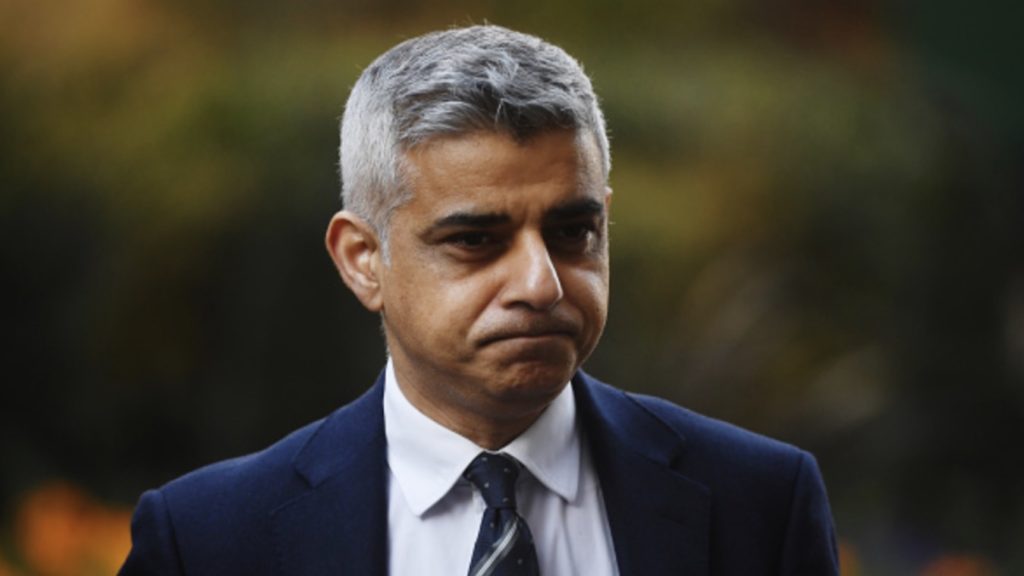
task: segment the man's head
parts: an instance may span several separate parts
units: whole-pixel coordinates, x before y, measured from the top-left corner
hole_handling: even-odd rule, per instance
[[[383,55],[365,71],[353,90],[342,125],[342,165],[346,210],[335,215],[327,232],[327,246],[344,281],[369,310],[381,313],[390,353],[404,394],[425,414],[483,445],[500,446],[531,423],[560,391],[595,347],[605,324],[608,289],[607,216],[609,155],[602,117],[590,84],[576,62],[559,49],[536,38],[489,25],[437,33],[405,42]]]
[[[556,129],[572,129],[580,138],[593,138],[600,153],[604,179],[610,170],[610,154],[604,119],[590,81],[576,60],[560,48],[538,38],[496,26],[477,26],[431,33],[402,42],[375,60],[362,74],[350,93],[341,125],[340,163],[342,179],[342,194],[345,207],[372,225],[386,248],[390,216],[397,207],[409,199],[411,193],[404,178],[403,154],[421,143],[440,137],[480,130],[499,131],[522,141],[540,132]]]

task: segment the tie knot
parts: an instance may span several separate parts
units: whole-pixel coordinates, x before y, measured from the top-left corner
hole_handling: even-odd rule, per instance
[[[484,452],[477,456],[468,466],[464,475],[480,492],[488,508],[508,508],[515,509],[516,505],[515,490],[515,484],[519,471],[519,464],[512,458],[503,454],[494,454]]]

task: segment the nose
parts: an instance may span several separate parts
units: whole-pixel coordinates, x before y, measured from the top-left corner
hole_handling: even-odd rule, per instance
[[[520,237],[506,256],[509,260],[506,282],[502,295],[502,303],[506,306],[515,306],[524,305],[536,311],[546,311],[551,309],[562,300],[564,294],[557,270],[552,260],[546,244],[541,236],[528,234]]]

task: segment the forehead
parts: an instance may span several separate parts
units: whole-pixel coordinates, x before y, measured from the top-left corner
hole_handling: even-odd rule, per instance
[[[420,210],[443,209],[452,204],[485,204],[492,206],[542,207],[550,202],[559,202],[570,196],[600,196],[604,189],[599,152],[591,137],[577,137],[577,131],[546,131],[526,140],[517,140],[504,133],[483,131],[434,139],[405,153],[404,158],[405,178],[412,194],[409,205]]]

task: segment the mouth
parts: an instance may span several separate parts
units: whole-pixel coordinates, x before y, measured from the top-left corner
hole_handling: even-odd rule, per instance
[[[573,340],[577,331],[575,326],[566,322],[547,322],[528,326],[511,327],[503,330],[498,330],[481,340],[481,344],[485,346],[494,343],[509,341],[537,342],[562,338]]]

